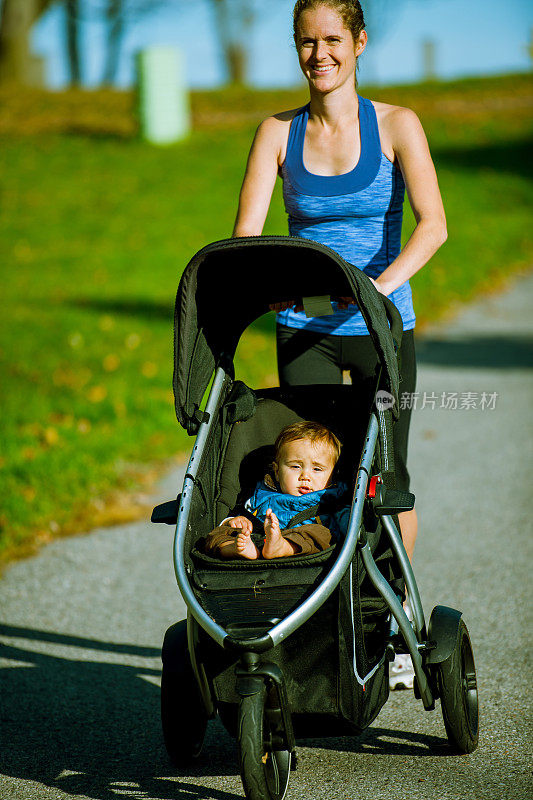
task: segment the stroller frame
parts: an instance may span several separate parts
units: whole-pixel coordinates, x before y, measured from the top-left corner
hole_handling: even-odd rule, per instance
[[[478,740],[478,703],[475,667],[470,639],[460,611],[443,606],[433,608],[427,629],[417,582],[393,516],[414,507],[414,495],[395,490],[391,441],[392,419],[399,409],[397,352],[403,327],[398,311],[388,299],[378,293],[367,277],[326,246],[297,238],[265,236],[225,240],[208,245],[195,255],[181,277],[176,300],[174,386],[176,416],[188,433],[196,436],[180,496],[155,508],[151,520],[175,525],[173,560],[177,584],[188,610],[186,626],[180,622],[169,628],[164,641],[161,707],[165,744],[171,760],[182,767],[200,754],[208,719],[219,712],[226,727],[237,735],[242,779],[249,800],[284,800],[294,759],[295,733],[292,716],[334,716],[334,735],[361,730],[373,720],[387,697],[386,662],[394,661],[395,652],[409,652],[415,673],[414,694],[431,711],[440,696],[447,737],[458,753],[474,751]],[[270,303],[296,299],[302,296],[352,296],[358,304],[375,347],[379,365],[373,391],[384,389],[393,405],[382,407],[373,394],[366,432],[358,431],[357,467],[348,529],[332,560],[319,562],[318,572],[304,563],[304,592],[285,606],[289,610],[243,624],[217,622],[200,602],[199,585],[193,588],[196,567],[190,551],[196,487],[202,485],[202,464],[212,457],[223,458],[213,445],[220,430],[220,413],[234,384],[233,357],[242,332],[268,310]],[[289,705],[289,690],[283,670],[269,651],[283,652],[288,639],[315,615],[328,621],[332,601],[350,609],[354,659],[343,638],[342,668],[350,673],[349,696],[351,704],[366,686],[367,706],[326,705],[319,690],[319,703]],[[357,575],[360,563],[379,599],[378,645],[362,676],[357,669],[352,570],[354,563]],[[385,536],[395,566],[387,580],[374,558],[376,544],[365,514],[376,520],[378,538]],[[249,291],[250,263],[268,276],[266,296]],[[299,271],[291,269],[295,255],[305,259],[305,292],[301,289]],[[228,324],[224,301],[231,296],[240,314]],[[403,607],[402,582],[408,593],[413,619],[409,619]],[[214,687],[216,676],[231,683],[231,694]],[[254,419],[253,409],[225,424]],[[238,725],[225,715],[237,702]],[[326,636],[320,658],[328,655],[332,640]],[[214,666],[205,659],[213,650],[209,643],[217,644]],[[367,637],[360,620],[358,631],[363,640]],[[239,581],[232,583],[240,592],[246,584]],[[365,599],[358,595],[358,615]],[[202,401],[212,380],[205,407]],[[251,571],[242,564],[241,576]],[[309,628],[294,638],[307,637]]]
[[[205,421],[201,422],[184,480],[174,541],[174,566],[177,583],[188,609],[199,625],[222,647],[236,649],[244,653],[261,653],[274,647],[291,634],[315,612],[336,588],[352,559],[355,549],[359,545],[365,567],[373,584],[388,606],[397,625],[391,632],[401,631],[412,659],[419,692],[425,708],[429,710],[434,708],[433,692],[423,668],[421,652],[428,649],[423,610],[414,574],[400,535],[390,515],[381,516],[395,553],[400,563],[413,611],[413,628],[398,598],[375,564],[369,544],[361,540],[363,508],[379,430],[379,422],[375,413],[371,415],[357,476],[348,530],[341,551],[328,575],[309,597],[295,610],[260,638],[240,639],[231,635],[208,615],[197,600],[190,585],[185,564],[185,532],[194,483],[207,441],[214,411],[219,401],[226,376],[225,369],[218,368],[205,409]]]

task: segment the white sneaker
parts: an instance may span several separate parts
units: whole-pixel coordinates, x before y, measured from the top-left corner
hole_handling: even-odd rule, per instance
[[[396,654],[394,662],[389,666],[389,686],[390,690],[401,689],[412,689],[414,680],[414,671],[410,654]]]

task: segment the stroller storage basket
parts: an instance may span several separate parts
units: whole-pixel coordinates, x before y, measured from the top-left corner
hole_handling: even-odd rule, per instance
[[[359,603],[358,578],[361,569],[357,557],[339,587],[313,615],[287,639],[267,652],[268,661],[277,664],[283,671],[291,713],[324,714],[339,722],[349,723],[355,731],[363,729],[379,711],[388,694],[388,670],[384,660],[371,678],[364,685],[358,681],[354,666],[360,677],[369,673],[382,659],[383,643],[388,627],[389,609],[383,601],[377,598]],[[295,598],[286,596],[292,592],[305,596],[311,587],[289,582],[287,570],[287,585],[266,587],[265,594],[255,593],[253,587],[257,579],[283,580],[279,575],[286,570],[271,570],[231,573],[229,582],[244,587],[239,589],[235,586],[218,592],[203,591],[204,607],[210,607],[230,632],[240,636],[259,635],[274,623]],[[238,703],[235,685],[235,667],[240,657],[219,649],[214,653],[211,644],[205,661],[218,703]],[[308,567],[289,572],[304,574],[310,572]]]
[[[328,568],[331,563],[335,548],[308,557],[305,564],[297,564],[298,558],[284,559],[286,566],[273,569],[268,569],[268,562],[261,560],[254,562],[252,568],[232,570],[229,564],[225,569],[196,569],[192,578],[192,584],[205,611],[224,628],[241,621],[253,626],[266,622],[268,627],[272,626],[271,620],[283,618],[301,603],[307,597],[320,581],[324,572],[324,565]]]

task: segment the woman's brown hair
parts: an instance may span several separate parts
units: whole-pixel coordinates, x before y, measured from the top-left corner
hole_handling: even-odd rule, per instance
[[[297,0],[293,10],[293,33],[295,42],[297,42],[298,28],[299,18],[304,11],[314,9],[321,6],[326,6],[337,12],[342,19],[345,26],[352,34],[354,45],[358,42],[361,33],[365,27],[365,23],[363,11],[359,0]]]

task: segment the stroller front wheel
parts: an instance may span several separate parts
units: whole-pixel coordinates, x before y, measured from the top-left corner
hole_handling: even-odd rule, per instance
[[[267,699],[267,691],[264,683],[259,692],[249,696],[243,696],[240,701],[238,723],[238,746],[241,775],[246,798],[250,800],[283,800],[288,787],[291,767],[291,753],[286,750],[276,750],[273,738],[273,728],[268,718]]]
[[[437,679],[444,723],[450,744],[460,753],[470,753],[476,749],[478,742],[478,696],[475,666],[472,648],[466,624],[461,620],[454,649],[448,658],[437,666]]]

